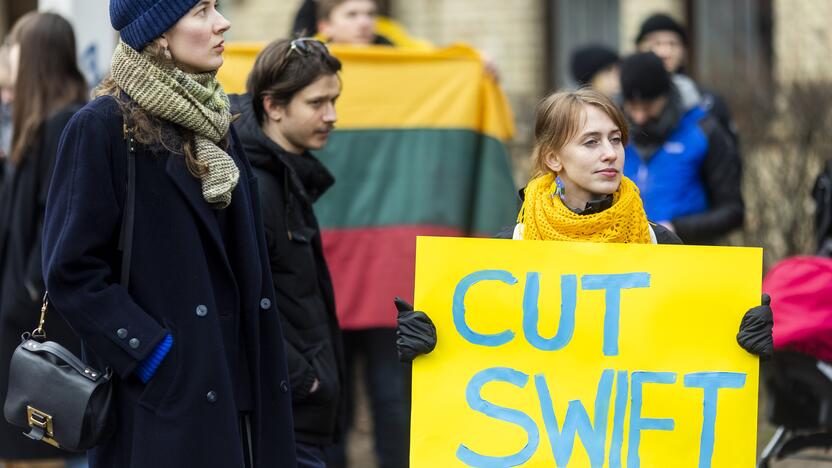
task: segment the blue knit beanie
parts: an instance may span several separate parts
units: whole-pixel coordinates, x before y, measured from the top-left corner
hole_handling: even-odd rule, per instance
[[[119,32],[121,39],[135,50],[140,51],[148,44],[168,30],[186,13],[197,4],[199,0],[110,0],[110,18],[113,28]]]

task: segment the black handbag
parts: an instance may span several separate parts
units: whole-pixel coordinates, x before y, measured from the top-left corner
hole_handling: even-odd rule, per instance
[[[15,349],[10,363],[8,391],[4,407],[4,416],[9,423],[28,429],[23,434],[31,439],[38,440],[58,448],[73,451],[84,451],[101,443],[112,433],[115,426],[115,412],[113,408],[113,386],[111,380],[112,372],[108,369],[101,371],[88,365],[58,343],[46,340],[45,320],[49,302],[47,293],[44,297],[38,326],[34,331],[22,334],[22,343]],[[119,244],[122,255],[121,284],[126,290],[128,286],[132,243],[135,197],[135,158],[134,141],[125,127],[129,152],[128,156],[127,187]]]

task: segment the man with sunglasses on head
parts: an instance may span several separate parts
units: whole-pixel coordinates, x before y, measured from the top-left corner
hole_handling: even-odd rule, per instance
[[[242,114],[234,124],[258,181],[266,238],[288,364],[291,386],[295,435],[299,468],[326,468],[325,449],[333,444],[341,432],[344,410],[344,371],[341,333],[336,316],[332,283],[323,254],[319,227],[312,205],[334,182],[332,175],[309,151],[324,147],[336,120],[335,103],[340,94],[340,61],[329,53],[324,44],[312,38],[274,41],[261,51],[248,78],[246,95],[230,95],[233,112]]]

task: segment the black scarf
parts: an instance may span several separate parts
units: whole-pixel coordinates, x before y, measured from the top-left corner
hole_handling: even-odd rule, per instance
[[[685,111],[681,96],[676,88],[672,87],[668,100],[664,108],[658,117],[649,120],[642,125],[638,125],[630,121],[630,135],[640,157],[644,160],[649,160],[658,149],[667,139],[678,124]]]

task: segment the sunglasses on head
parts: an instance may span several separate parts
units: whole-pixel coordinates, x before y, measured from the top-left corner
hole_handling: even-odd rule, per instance
[[[309,56],[316,53],[323,54],[329,54],[327,46],[318,39],[306,37],[307,38],[298,38],[291,41],[289,49],[287,51],[287,57],[290,56],[294,52],[303,57]]]

